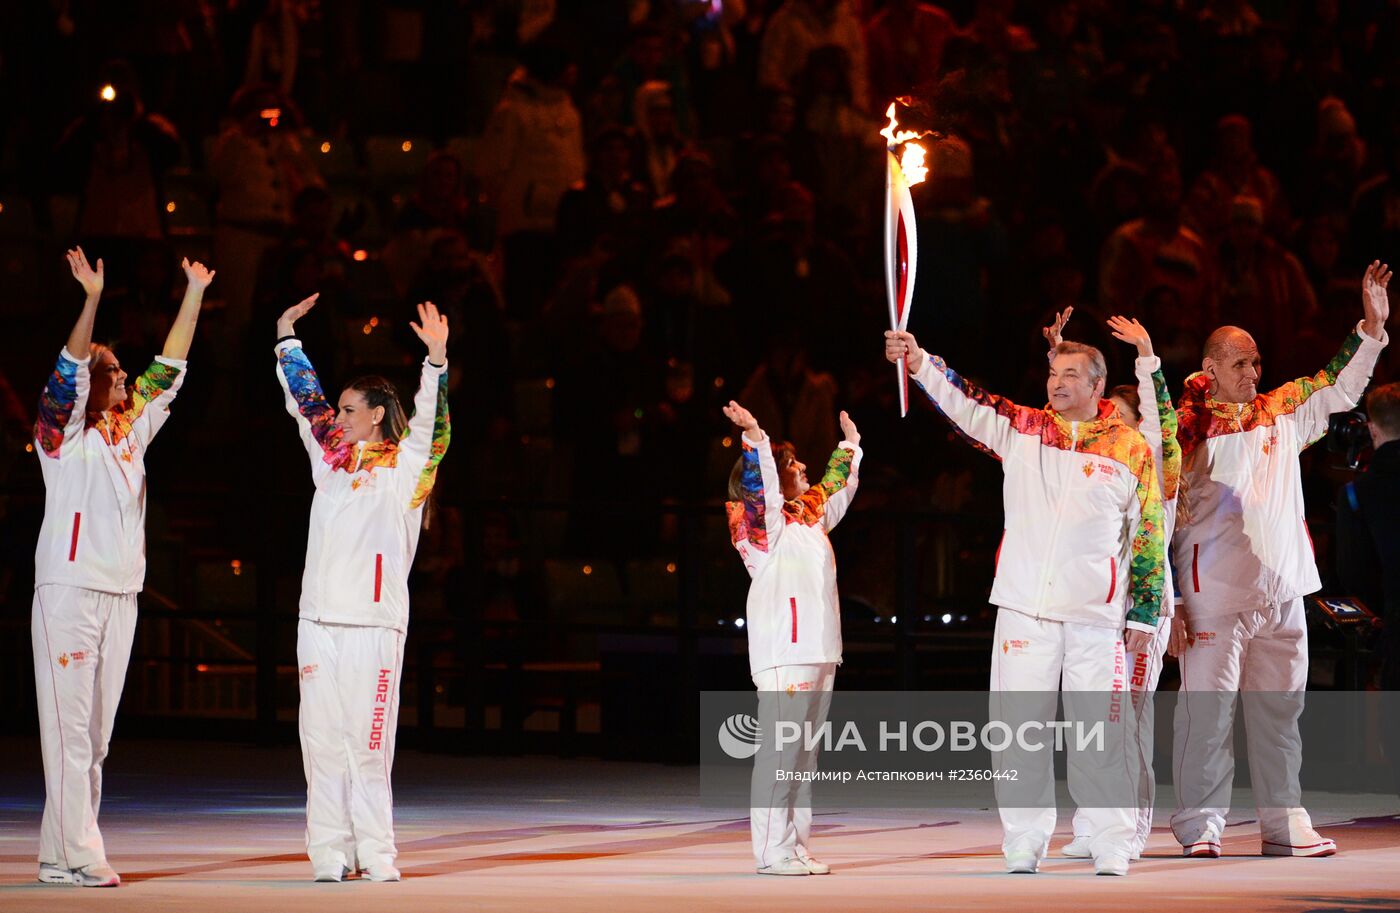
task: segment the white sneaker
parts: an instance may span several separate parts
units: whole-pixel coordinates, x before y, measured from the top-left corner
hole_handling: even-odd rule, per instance
[[[59,865],[47,863],[39,863],[38,881],[47,884],[58,884],[71,885],[76,884],[76,880],[71,870]]]
[[[314,878],[314,882],[341,882],[349,875],[350,871],[349,867],[342,866],[338,869],[315,871]]]
[[[823,875],[828,874],[832,871],[829,865],[813,857],[803,849],[798,849],[796,858],[800,860],[807,868],[810,874],[815,875]]]
[[[800,859],[796,857],[788,857],[780,861],[757,869],[757,873],[765,875],[800,876],[804,876],[812,874],[808,866]]]
[[[1007,872],[1013,874],[1034,874],[1038,872],[1039,859],[1036,854],[1029,852],[1006,853],[1005,860]]]
[[[369,867],[362,870],[362,875],[370,881],[375,882],[397,882],[401,880],[401,873],[396,867],[387,864]]]
[[[1219,832],[1212,823],[1202,833],[1197,839],[1191,842],[1182,844],[1184,857],[1193,858],[1218,858],[1221,854],[1221,837]]]
[[[120,877],[106,862],[102,861],[72,870],[75,883],[82,887],[118,887],[121,883]]]
[[[1309,826],[1305,829],[1297,827],[1288,842],[1274,841],[1264,838],[1262,842],[1262,854],[1269,856],[1324,857],[1334,855],[1337,851],[1336,843],[1332,839],[1323,837]]]
[[[1062,856],[1073,858],[1089,858],[1092,854],[1090,850],[1090,837],[1077,835],[1067,844],[1060,851]]]
[[[1129,866],[1129,855],[1124,852],[1111,852],[1095,858],[1094,862],[1096,875],[1104,875],[1123,876],[1128,874]]]

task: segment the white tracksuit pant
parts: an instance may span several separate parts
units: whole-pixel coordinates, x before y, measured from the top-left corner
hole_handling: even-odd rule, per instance
[[[751,836],[756,865],[761,868],[807,852],[812,818],[810,782],[767,780],[773,770],[816,771],[818,749],[805,750],[801,739],[787,746],[777,758],[773,739],[765,737],[755,758],[753,796],[768,794],[771,798],[765,806],[751,808]],[[799,713],[782,707],[760,706],[760,719],[777,719],[808,722],[814,732],[826,722],[836,667],[835,662],[809,665],[782,665],[758,672],[752,677],[761,701],[785,701],[789,692],[802,702]],[[822,695],[816,699],[809,697],[813,692]]]
[[[1173,761],[1179,806],[1170,823],[1179,842],[1186,845],[1200,840],[1208,825],[1214,825],[1217,838],[1224,833],[1234,773],[1233,731],[1235,692],[1241,693],[1251,775],[1255,792],[1263,840],[1296,846],[1298,829],[1311,829],[1310,817],[1301,806],[1299,784],[1302,745],[1297,722],[1302,711],[1308,666],[1307,633],[1302,597],[1278,605],[1229,615],[1189,614],[1190,645],[1179,656],[1182,684],[1174,722],[1175,739]],[[1249,692],[1266,692],[1253,698]]]
[[[297,651],[300,686],[299,729],[307,787],[307,852],[315,872],[340,872],[342,867],[353,870],[393,864],[397,854],[393,832],[391,775],[400,695],[403,635],[390,628],[325,624],[301,618],[298,625]]]
[[[1142,791],[1136,814],[1136,831],[1132,848],[1134,856],[1142,853],[1151,834],[1156,791],[1155,773],[1153,769],[1155,717],[1153,697],[1157,689],[1170,636],[1171,618],[1163,618],[1145,651],[1127,651],[1128,689],[1134,700],[1136,730],[1133,735],[1139,766],[1139,785]],[[1073,833],[1076,838],[1090,835],[1093,829],[1086,816],[1076,809],[1073,821]]]
[[[992,716],[1017,726],[1014,720],[1055,720],[1059,691],[1066,692],[1066,720],[1076,719],[1076,704],[1083,704],[1093,718],[1104,718],[1097,702],[1126,689],[1125,654],[1121,633],[1118,629],[1038,619],[1014,610],[999,607],[995,629],[990,686]],[[995,784],[1004,832],[1004,854],[1031,852],[1043,859],[1056,824],[1053,753],[1047,750],[1031,752],[1017,750],[1014,742],[1011,748],[991,755],[995,769],[1018,771],[1015,787],[1000,779]],[[1105,752],[1073,751],[1073,738],[1066,738],[1068,787],[1091,839],[1090,849],[1095,858],[1109,854],[1130,853],[1135,831],[1135,811],[1128,807],[1106,807],[1090,798],[1093,785],[1124,782],[1125,731],[1110,724],[1105,727]],[[1038,807],[1028,807],[1009,804],[1035,790],[1041,798]],[[1003,702],[1000,692],[1018,692],[1012,703]],[[1031,695],[1039,691],[1045,699],[1032,708]]]
[[[102,771],[131,652],[137,617],[137,594],[120,595],[50,583],[35,588],[31,629],[46,796],[40,834],[39,862],[74,869],[105,861],[105,848],[97,822],[101,797]]]

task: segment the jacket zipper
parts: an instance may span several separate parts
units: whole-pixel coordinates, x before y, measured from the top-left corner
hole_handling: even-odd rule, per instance
[[[1056,502],[1055,513],[1055,522],[1049,538],[1049,550],[1047,554],[1047,558],[1052,555],[1062,522],[1063,514],[1063,505],[1066,494],[1063,490],[1060,499]],[[1037,601],[1036,616],[1037,620],[1041,619],[1046,599],[1045,594],[1048,584],[1048,578],[1052,563],[1047,559],[1042,576]],[[1079,421],[1071,422],[1071,454],[1077,453],[1077,434]]]

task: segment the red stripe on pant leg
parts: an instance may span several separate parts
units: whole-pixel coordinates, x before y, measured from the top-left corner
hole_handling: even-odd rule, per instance
[[[1116,559],[1110,556],[1110,588],[1105,602],[1112,603],[1116,590]]]
[[[78,544],[81,517],[81,513],[77,512],[74,516],[69,556],[68,560],[71,562],[75,561]]]
[[[797,643],[798,633],[797,601],[795,597],[790,597],[791,613],[791,643]]]
[[[1198,566],[1199,550],[1199,543],[1193,545],[1192,573],[1193,585],[1193,592],[1200,593]]]
[[[375,571],[374,594],[374,600],[377,604],[381,599],[382,575],[382,554],[376,554]]]

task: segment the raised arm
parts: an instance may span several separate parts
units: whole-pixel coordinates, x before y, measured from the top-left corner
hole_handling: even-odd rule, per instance
[[[834,528],[844,516],[859,486],[859,467],[862,455],[859,431],[847,412],[843,411],[838,415],[843,437],[831,457],[821,482],[816,487],[825,492],[826,500],[822,514],[824,527],[828,531]]]
[[[1155,355],[1149,333],[1139,320],[1114,315],[1107,322],[1114,337],[1135,346],[1138,355],[1135,365],[1141,416],[1139,430],[1152,449],[1157,465],[1158,479],[1165,503],[1175,499],[1179,483],[1182,461],[1181,448],[1177,439],[1178,419],[1162,372],[1160,359]]]
[[[1298,423],[1298,441],[1301,450],[1325,436],[1330,414],[1353,408],[1359,401],[1369,381],[1381,349],[1389,342],[1385,327],[1389,312],[1387,287],[1392,274],[1387,265],[1375,260],[1367,269],[1363,278],[1363,317],[1356,330],[1349,335],[1338,353],[1321,372],[1309,378],[1299,378],[1265,395],[1265,406],[1277,414],[1293,414]]]
[[[277,378],[284,391],[286,408],[296,421],[302,440],[314,467],[322,463],[323,456],[337,445],[340,435],[335,423],[335,410],[326,400],[315,371],[295,335],[295,321],[306,314],[316,303],[318,292],[285,311],[277,323],[278,339],[276,351],[278,361]]]
[[[414,486],[410,501],[410,508],[416,508],[426,500],[435,482],[436,472],[450,441],[450,416],[448,406],[448,382],[446,346],[449,332],[448,319],[430,302],[417,305],[420,322],[410,322],[410,326],[427,347],[428,353],[423,364],[420,385],[414,400],[414,412],[409,422],[408,432],[400,442],[400,458],[404,467],[415,471],[413,475]]]
[[[741,440],[743,465],[741,478],[742,498],[741,502],[728,502],[727,508],[732,539],[736,545],[745,540],[760,551],[767,553],[783,530],[785,522],[782,511],[784,502],[776,464],[769,438],[760,428],[756,419],[748,410],[731,400],[722,410],[727,418],[742,430]]]
[[[97,261],[95,270],[90,266],[83,251],[78,247],[67,252],[66,256],[72,274],[82,287],[85,294],[83,309],[68,338],[66,346],[68,353],[75,359],[86,361],[89,356],[96,311],[104,285],[104,265],[101,257]]]
[[[165,342],[162,354],[164,358],[184,361],[188,356],[201,308],[203,295],[215,276],[215,272],[207,269],[203,264],[185,259],[181,263],[187,279],[187,287],[178,313]]]
[[[1165,544],[1162,501],[1154,464],[1150,452],[1143,446],[1132,459],[1132,468],[1136,481],[1136,526],[1131,548],[1130,580],[1129,584],[1131,602],[1126,618],[1130,649],[1142,649],[1146,644],[1146,637],[1136,637],[1135,632],[1149,636],[1155,632],[1162,606],[1165,582]]]
[[[1042,412],[1017,405],[1008,399],[986,392],[957,374],[938,358],[928,356],[910,333],[902,331],[885,331],[885,352],[887,360],[897,363],[901,357],[906,358],[907,369],[935,406],[974,446],[999,458],[1004,455],[1017,433],[1039,434],[1044,420]]]
[[[90,349],[94,321],[104,282],[103,261],[99,259],[95,270],[90,266],[80,247],[66,252],[66,258],[74,277],[84,289],[85,297],[83,307],[41,395],[34,431],[34,438],[41,452],[52,458],[60,457],[64,444],[81,433],[85,426],[87,401],[90,388]]]

